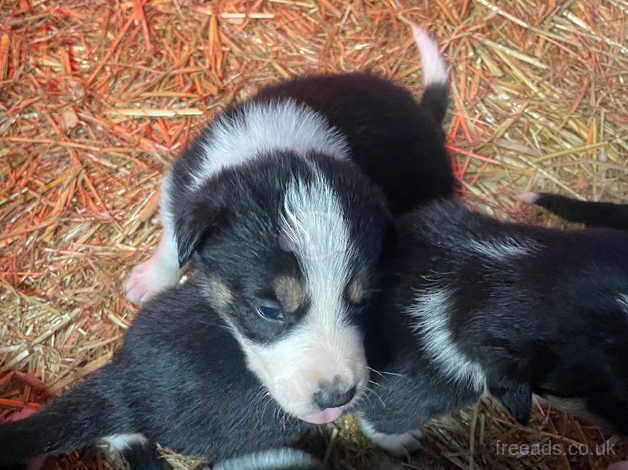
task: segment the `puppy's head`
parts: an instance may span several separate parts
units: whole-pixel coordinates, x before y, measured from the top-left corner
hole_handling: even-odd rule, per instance
[[[365,388],[368,378],[363,342],[364,306],[372,294],[376,280],[376,267],[386,234],[390,227],[389,216],[380,193],[350,163],[312,155],[308,159],[284,153],[264,156],[244,166],[226,170],[193,193],[189,207],[182,208],[177,220],[176,236],[181,264],[191,258],[204,286],[207,299],[232,329],[246,356],[248,366],[284,410],[308,422],[319,423],[334,421]]]

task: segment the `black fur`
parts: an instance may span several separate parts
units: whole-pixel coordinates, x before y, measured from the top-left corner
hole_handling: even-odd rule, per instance
[[[136,443],[132,444],[120,452],[122,457],[127,463],[130,469],[155,470],[166,470],[171,467],[161,458],[158,453],[154,442],[150,442],[145,444]]]
[[[560,195],[545,193],[539,193],[538,198],[534,203],[549,210],[567,220],[584,224],[593,227],[606,227],[624,230],[628,230],[628,204],[619,204],[604,202],[596,202],[580,201]]]
[[[446,327],[452,341],[464,357],[479,364],[485,375],[487,388],[522,424],[528,421],[532,392],[547,397],[582,400],[586,412],[619,433],[628,434],[628,312],[628,234],[611,230],[562,231],[500,222],[472,211],[455,202],[439,202],[402,218],[398,222],[399,247],[397,255],[389,260],[387,286],[378,303],[373,306],[374,327],[367,336],[371,365],[384,373],[373,377],[380,384],[374,389],[379,399],[371,400],[362,414],[379,432],[399,434],[419,428],[429,419],[446,414],[478,399],[481,393],[464,382],[452,381],[425,350],[426,340],[409,311],[419,295],[438,289],[447,293]],[[500,256],[487,255],[471,245],[476,241],[501,241],[521,247],[526,253]]]
[[[350,147],[351,158],[357,163],[363,172],[382,188],[393,214],[397,215],[408,211],[431,199],[452,197],[454,190],[454,178],[444,144],[445,140],[442,125],[448,101],[448,89],[446,84],[434,84],[425,89],[422,100],[418,103],[408,91],[372,74],[353,73],[342,75],[325,75],[300,78],[262,89],[254,99],[263,100],[289,97],[307,105],[327,118],[330,123],[347,137]]]
[[[123,344],[110,363],[29,418],[0,426],[0,465],[22,462],[37,455],[64,453],[88,445],[98,438],[114,434],[141,433],[150,439],[181,453],[205,457],[210,461],[220,460],[245,453],[293,443],[310,425],[285,415],[272,400],[266,398],[257,380],[247,369],[239,346],[216,313],[208,306],[194,281],[162,293],[142,308],[125,337]]]

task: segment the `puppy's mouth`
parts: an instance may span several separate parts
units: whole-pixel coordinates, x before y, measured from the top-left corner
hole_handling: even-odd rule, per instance
[[[365,388],[366,379],[364,379],[359,381],[355,388],[356,392],[347,403],[334,407],[329,407],[310,414],[297,416],[302,420],[308,423],[318,425],[330,423],[337,419],[347,412],[352,412],[355,407],[360,401]]]
[[[303,421],[310,423],[318,425],[323,424],[330,423],[338,419],[342,415],[344,411],[344,407],[337,407],[333,408],[328,408],[318,412],[304,416],[300,417]]]

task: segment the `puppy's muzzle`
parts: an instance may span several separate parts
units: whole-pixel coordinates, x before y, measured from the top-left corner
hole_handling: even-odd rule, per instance
[[[318,390],[312,395],[312,402],[322,410],[344,406],[352,400],[356,393],[356,386],[347,386],[345,381],[339,376],[335,376],[333,382],[324,381],[320,381]]]

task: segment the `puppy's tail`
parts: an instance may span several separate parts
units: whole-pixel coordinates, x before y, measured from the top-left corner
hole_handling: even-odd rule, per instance
[[[89,377],[82,383],[65,394],[60,396],[31,416],[22,420],[0,425],[0,466],[4,465],[24,463],[37,456],[66,453],[86,446],[99,438],[127,431],[128,414],[123,404],[119,402],[119,393],[111,389],[114,385],[105,380],[110,364]]]
[[[519,199],[525,202],[538,205],[567,220],[584,224],[593,227],[605,227],[623,230],[628,230],[628,204],[617,204],[602,202],[593,202],[581,201],[554,194],[527,192],[519,196]]]
[[[424,82],[424,92],[421,103],[425,108],[429,110],[438,123],[442,123],[448,106],[448,75],[447,66],[434,39],[423,29],[417,25],[411,24],[412,33],[416,44],[420,54],[423,72]]]
[[[326,468],[322,463],[310,455],[300,450],[289,448],[279,448],[259,452],[241,457],[231,459],[218,463],[212,470],[316,470],[325,470]]]

